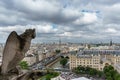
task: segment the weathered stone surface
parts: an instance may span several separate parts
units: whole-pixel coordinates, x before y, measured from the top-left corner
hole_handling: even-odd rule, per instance
[[[11,32],[6,42],[6,43],[3,53],[3,58],[2,62],[3,60],[1,68],[1,73],[2,75],[6,75],[10,73],[11,71],[11,70],[15,69],[15,68],[18,64],[24,57],[25,53],[29,50],[31,42],[32,39],[35,38],[36,32],[35,34],[35,29],[27,29],[23,34],[19,35],[18,35],[15,31]]]
[[[30,76],[31,72],[27,71],[23,71],[23,73],[13,77],[14,78],[9,79],[12,80],[29,80],[30,78]]]
[[[40,72],[39,75],[36,72],[28,70],[26,71],[21,69],[18,65],[18,63],[26,56],[24,56],[27,51],[29,50],[31,42],[32,39],[35,38],[35,29],[27,29],[23,34],[19,35],[17,35],[17,33],[15,31],[11,32],[11,33],[8,38],[6,42],[5,49],[4,47],[3,55],[2,66],[0,66],[0,80],[27,80],[31,79],[33,80],[37,80],[37,76],[38,76],[42,75],[41,76],[44,74]]]

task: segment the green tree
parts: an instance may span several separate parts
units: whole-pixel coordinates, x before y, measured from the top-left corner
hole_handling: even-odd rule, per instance
[[[106,78],[107,78],[107,80],[120,80],[120,74],[115,70],[113,69],[115,68],[110,65],[106,65],[108,66],[105,66],[103,70]],[[111,79],[111,78],[112,78],[113,79]]]
[[[56,53],[60,53],[61,51],[62,50],[57,50],[59,49],[55,50]]]
[[[79,66],[78,69],[80,72],[80,73],[85,74],[86,72],[85,71],[85,67],[81,66]]]
[[[100,71],[98,70],[87,66],[87,67],[79,65],[78,67],[74,68],[73,67],[73,72],[75,72],[77,74],[87,74],[87,76],[102,77],[104,77],[104,75],[103,71]]]
[[[28,65],[27,61],[22,61],[18,64],[20,65],[22,69],[28,69]]]
[[[60,63],[63,67],[67,64],[68,60],[67,58],[61,58]]]
[[[74,68],[73,71],[74,72],[77,74],[80,74],[80,70],[78,68]]]
[[[117,72],[114,76],[114,80],[120,80],[120,74],[118,73]]]
[[[106,77],[110,77],[109,76],[111,77],[111,73],[107,72],[106,73]]]
[[[69,57],[67,55],[65,58],[69,59]]]
[[[90,73],[88,74],[92,75],[96,75],[97,71],[94,69],[90,69]]]
[[[103,72],[102,71],[98,71],[98,73],[97,71],[98,77],[102,77],[103,76]]]
[[[49,74],[47,75],[45,80],[50,80],[51,79],[51,75]]]
[[[113,80],[111,76],[109,76],[108,75],[107,80]]]
[[[115,80],[120,80],[120,77],[119,77]]]
[[[61,56],[61,58],[64,58],[64,56]]]
[[[110,64],[109,66],[105,66],[103,70],[103,71],[106,75],[106,72],[110,72],[110,70],[114,70],[114,69]]]

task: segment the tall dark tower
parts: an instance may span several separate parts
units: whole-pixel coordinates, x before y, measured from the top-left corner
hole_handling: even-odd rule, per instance
[[[36,62],[39,62],[39,60],[38,49],[35,54],[36,58]]]
[[[59,51],[61,48],[61,38],[59,38]]]
[[[112,40],[111,39],[109,45],[112,46],[113,44]]]

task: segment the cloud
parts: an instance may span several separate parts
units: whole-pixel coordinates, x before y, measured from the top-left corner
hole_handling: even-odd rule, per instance
[[[86,12],[82,13],[83,15],[83,16],[73,22],[77,25],[85,24],[89,24],[96,23],[98,20],[97,14],[93,12],[92,13],[90,12]]]
[[[116,33],[117,31],[113,28],[108,28],[106,31],[106,32],[111,33]]]
[[[1,42],[5,42],[6,39],[9,33],[14,30],[18,32],[18,34],[19,34],[25,31],[25,29],[30,28],[35,28],[37,32],[37,37],[35,40],[35,42],[43,42],[56,41],[60,40],[57,38],[61,37],[62,41],[80,42],[95,41],[107,41],[112,38],[116,39],[114,41],[118,42],[119,40],[120,34],[119,29],[120,31],[120,22],[119,24],[120,18],[120,1],[118,0],[98,0],[94,1],[88,0],[59,0],[61,1],[55,0],[7,0],[1,0],[0,3],[0,37],[2,37]]]

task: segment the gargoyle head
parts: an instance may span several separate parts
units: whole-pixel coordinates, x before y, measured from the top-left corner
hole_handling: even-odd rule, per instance
[[[35,29],[26,29],[25,34],[29,35],[30,37],[35,38],[36,37],[36,33]]]

